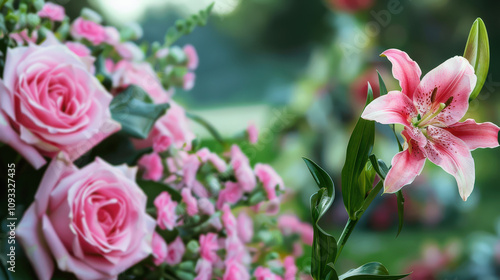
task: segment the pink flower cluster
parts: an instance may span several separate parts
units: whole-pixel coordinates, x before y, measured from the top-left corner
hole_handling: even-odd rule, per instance
[[[259,163],[254,165],[237,144],[221,154],[193,145],[196,136],[189,127],[189,120],[183,107],[173,101],[174,87],[190,89],[194,86],[195,70],[200,62],[194,46],[160,48],[147,60],[142,50],[114,27],[102,25],[98,17],[88,13],[71,21],[69,34],[46,31],[41,41],[36,33],[21,28],[6,35],[14,47],[7,49],[0,87],[0,141],[14,148],[25,160],[38,169],[50,162],[39,185],[34,201],[24,214],[17,231],[20,242],[40,279],[51,279],[56,269],[74,274],[78,279],[115,279],[135,265],[145,266],[145,274],[169,268],[161,273],[176,273],[180,265],[192,262],[192,270],[187,272],[195,279],[249,279],[253,276],[260,279],[295,279],[298,271],[293,257],[284,254],[273,263],[265,263],[261,257],[267,244],[260,233],[279,228],[262,222],[260,218],[277,214],[285,187],[283,180],[271,166]],[[170,107],[155,123],[146,140],[130,139],[140,155],[133,168],[126,165],[113,166],[98,157],[79,170],[73,162],[120,129],[122,125],[113,119],[109,106],[113,98],[132,85],[139,87],[146,92],[154,103],[169,103]],[[48,2],[37,14],[45,27],[69,23],[63,7]],[[250,143],[257,142],[257,129],[253,126],[248,129]],[[311,228],[300,222],[302,239]],[[156,184],[153,190],[142,185],[145,181]],[[284,273],[280,275],[273,270],[277,264]],[[287,251],[285,244],[279,244],[281,253]],[[165,69],[157,74],[153,69]],[[105,50],[97,55],[95,49]]]

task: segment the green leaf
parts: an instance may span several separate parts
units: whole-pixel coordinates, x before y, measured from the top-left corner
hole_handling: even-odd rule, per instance
[[[382,96],[388,93],[388,91],[386,86],[380,74],[377,69],[378,78],[379,80],[380,96]]]
[[[385,163],[381,160],[377,160],[376,156],[373,154],[371,155],[370,155],[369,159],[375,171],[380,177],[383,180],[385,180],[386,175],[387,177],[388,169]]]
[[[477,97],[481,90],[486,80],[489,68],[490,59],[490,55],[489,42],[487,31],[484,23],[481,18],[477,18],[473,24],[471,29],[469,35],[464,54],[464,56],[474,68],[477,78],[477,82],[475,87],[470,96],[469,101],[473,100]]]
[[[367,161],[363,170],[360,175],[359,180],[359,184],[361,191],[361,193],[365,193],[366,194],[373,186],[374,181],[376,172],[370,161]]]
[[[154,207],[153,201],[160,193],[164,191],[168,192],[171,196],[172,200],[179,202],[183,199],[180,193],[175,189],[170,186],[163,183],[153,181],[138,179],[137,183],[146,194],[148,198],[147,207]]]
[[[390,275],[388,270],[380,263],[376,262],[371,262],[364,265],[355,269],[352,269],[347,272],[339,277],[339,280],[392,280],[401,279],[406,277],[410,274],[400,275]]]
[[[398,214],[398,218],[399,222],[397,235],[396,238],[400,234],[403,227],[404,221],[404,198],[403,194],[401,190],[399,190],[396,194],[397,198]]]
[[[330,176],[319,166],[311,160],[306,158],[303,158],[309,170],[320,190],[311,196],[311,211],[313,224],[314,234],[312,253],[311,273],[314,279],[317,280],[330,279],[335,280],[337,279],[337,275],[333,266],[337,252],[337,244],[335,238],[326,232],[317,224],[321,218],[330,207],[334,200],[334,185]]]
[[[303,157],[303,159],[307,166],[316,183],[320,189],[323,188],[327,188],[328,192],[328,195],[331,196],[331,202],[333,202],[335,193],[334,192],[334,184],[331,178],[325,170],[318,165],[313,161],[307,158]]]
[[[375,122],[360,118],[359,119],[353,131],[348,144],[345,163],[342,172],[342,192],[344,204],[349,215],[350,219],[356,220],[356,213],[361,207],[365,198],[365,194],[359,183],[359,178],[365,166],[373,147],[375,134]],[[373,100],[373,90],[368,82],[367,105]]]
[[[122,127],[122,131],[132,137],[144,139],[148,137],[149,133],[157,119],[164,115],[169,106],[167,103],[161,104],[154,104],[151,98],[144,90],[139,87],[134,85],[130,85],[121,93],[116,96],[112,101],[110,105],[111,114],[113,119],[121,123]]]

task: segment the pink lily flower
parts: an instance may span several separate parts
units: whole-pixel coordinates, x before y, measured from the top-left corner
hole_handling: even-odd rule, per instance
[[[431,71],[420,80],[421,71],[417,63],[410,58],[407,53],[394,49],[390,49],[381,54],[389,59],[393,66],[393,76],[400,81],[401,91],[392,91],[387,94],[376,99],[367,106],[362,114],[362,118],[376,121],[383,124],[401,124],[405,126],[402,134],[405,140],[404,151],[396,154],[392,160],[392,166],[384,182],[384,190],[387,194],[396,192],[406,185],[410,184],[422,171],[426,158],[456,178],[460,195],[464,201],[468,198],[474,187],[475,175],[474,162],[470,151],[479,148],[493,148],[498,146],[498,133],[500,128],[492,123],[476,123],[472,118],[460,123],[468,109],[468,99],[475,86],[477,79],[473,68],[465,58],[456,56],[446,61]]]

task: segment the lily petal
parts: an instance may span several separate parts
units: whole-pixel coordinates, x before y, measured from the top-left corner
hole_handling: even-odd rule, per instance
[[[411,118],[417,116],[417,112],[411,100],[403,93],[396,91],[391,91],[391,92],[372,101],[365,109],[361,117],[368,120],[372,120],[384,124],[392,124],[396,123],[405,125],[409,127]]]
[[[402,89],[402,93],[406,95],[411,99],[413,99],[413,95],[416,89],[420,82],[420,78],[422,74],[421,70],[417,63],[411,59],[407,53],[396,49],[388,49],[380,55],[387,57],[393,66],[392,71],[393,75],[400,83]]]
[[[499,146],[498,133],[499,135],[500,128],[496,125],[490,122],[482,123],[477,123],[472,119],[468,119],[461,123],[457,123],[446,128],[445,129],[466,143],[470,150],[473,150],[479,148],[494,148]]]
[[[439,166],[448,173],[452,175],[456,178],[460,194],[465,202],[473,190],[475,178],[475,172],[474,161],[470,152],[468,145],[463,141],[451,133],[444,129],[432,126],[427,127],[427,134],[430,139],[425,149],[429,160]]]
[[[422,116],[429,112],[435,112],[439,107],[440,103],[452,102],[433,119],[432,123],[437,122],[439,126],[446,126],[451,125],[459,121],[466,113],[469,105],[468,100],[471,93],[475,86],[477,79],[473,68],[465,58],[457,56],[449,59],[425,75],[418,87],[413,97],[413,101],[419,112]]]
[[[398,191],[404,186],[412,183],[416,177],[420,174],[424,166],[426,157],[423,151],[422,151],[414,140],[410,140],[411,144],[407,149],[395,155],[391,161],[392,167],[389,171],[384,182],[384,193],[393,193]]]

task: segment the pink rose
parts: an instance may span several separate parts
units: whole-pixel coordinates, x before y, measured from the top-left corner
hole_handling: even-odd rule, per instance
[[[185,252],[185,246],[181,238],[177,237],[172,243],[168,244],[168,253],[166,259],[166,263],[173,266],[179,264],[182,260],[183,256]]]
[[[154,264],[158,266],[165,262],[166,258],[167,258],[168,250],[167,245],[164,239],[158,233],[154,232],[153,234],[152,243],[152,248],[153,252],[152,252]]]
[[[271,272],[269,268],[265,268],[261,266],[260,266],[255,270],[254,275],[256,278],[256,280],[281,280],[282,278],[278,276]]]
[[[242,242],[246,243],[250,242],[253,236],[253,222],[246,212],[240,212],[240,213],[237,218],[237,228],[238,236]]]
[[[247,133],[249,141],[252,144],[256,144],[258,141],[258,130],[255,124],[253,123],[252,123],[248,125],[247,129]]]
[[[153,100],[157,103],[165,103],[169,101],[172,94],[163,88],[159,79],[155,72],[149,63],[143,62],[139,63],[122,60],[116,64],[112,76],[113,87],[116,88],[123,89],[132,84],[138,86],[150,95]],[[170,108],[167,113],[171,110]]]
[[[293,257],[291,256],[287,256],[284,260],[284,267],[285,271],[284,276],[284,280],[295,280],[298,270],[297,266],[295,265],[295,261]]]
[[[272,167],[266,164],[259,164],[261,163],[255,165],[255,174],[259,180],[263,183],[263,186],[267,194],[269,200],[273,200],[273,199],[277,198],[276,193],[277,186],[279,190],[284,190],[285,188],[282,178],[280,177]]]
[[[219,258],[217,254],[217,250],[219,249],[218,241],[217,238],[218,238],[217,234],[213,233],[209,233],[205,235],[200,235],[200,240],[199,238],[200,246],[200,256],[204,259],[212,263],[218,262]]]
[[[212,215],[215,213],[215,208],[212,202],[207,198],[202,198],[198,200],[198,207],[201,213],[207,215],[211,216]]]
[[[27,255],[40,279],[50,279],[54,271],[54,261],[60,270],[74,273],[78,278],[93,279],[113,278],[152,253],[151,243],[155,225],[154,219],[146,214],[146,196],[135,182],[136,168],[130,168],[125,165],[112,166],[98,158],[92,163],[80,170],[65,159],[62,153],[52,161],[47,169],[35,196],[35,200],[25,213],[17,229],[17,235]]]
[[[107,38],[107,36],[105,28],[99,24],[95,22],[78,17],[73,23],[71,27],[71,31],[70,32],[72,37],[79,40],[81,39],[85,39],[92,43],[93,45],[97,45],[103,43]]]
[[[250,276],[245,266],[239,262],[235,260],[230,260],[226,262],[226,268],[225,272],[223,276],[223,280],[250,280]]]
[[[138,164],[139,167],[144,170],[143,179],[148,180],[158,181],[162,178],[164,169],[161,157],[156,153],[152,152],[154,153],[144,155],[139,159]]]
[[[190,189],[186,188],[183,188],[181,192],[182,198],[187,207],[187,211],[188,215],[192,216],[197,214],[198,212],[198,207],[196,198],[194,198],[192,194]]]
[[[192,45],[188,44],[189,45],[185,45],[183,49],[187,57],[187,66],[189,70],[194,70],[198,67],[199,61],[199,59],[196,50]]]
[[[255,188],[256,184],[256,179],[250,166],[248,158],[246,156],[236,144],[231,147],[231,161],[230,163],[233,168],[235,176],[242,189],[246,192],[251,192]]]
[[[172,200],[170,194],[164,190],[162,193],[155,198],[154,202],[157,212],[157,222],[160,228],[163,229],[173,230],[177,223],[177,219],[176,208],[178,203]]]
[[[243,195],[243,191],[240,186],[239,184],[229,181],[225,183],[225,188],[219,192],[217,204],[217,208],[220,209],[222,208],[224,204],[229,203],[229,204],[233,204],[237,203],[241,199]]]
[[[65,44],[71,51],[77,55],[77,56],[82,57],[90,56],[91,54],[91,53],[90,49],[81,43],[77,42],[66,42]]]
[[[33,45],[8,49],[3,79],[0,83],[0,106],[5,116],[10,136],[0,140],[10,145],[14,142],[18,142],[13,148],[28,149],[33,146],[37,151],[28,153],[18,149],[35,168],[39,168],[46,163],[42,155],[53,157],[60,151],[64,151],[72,162],[109,135],[119,130],[120,125],[111,119],[111,114],[108,108],[112,97],[89,71],[87,65],[64,45],[58,43],[50,45]]]
[[[42,18],[48,18],[53,21],[61,21],[64,19],[65,15],[65,11],[64,7],[61,6],[53,3],[47,2],[46,2],[43,7],[38,13],[38,16]]]

